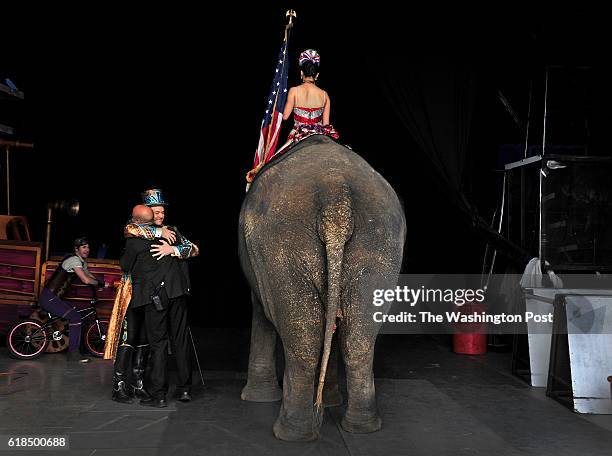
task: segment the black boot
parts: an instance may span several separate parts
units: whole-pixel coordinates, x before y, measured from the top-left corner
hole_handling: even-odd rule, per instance
[[[112,400],[123,403],[133,403],[133,398],[131,390],[128,385],[128,380],[127,375],[131,366],[134,349],[131,345],[122,345],[118,348],[114,368]]]
[[[136,346],[133,362],[133,370],[132,386],[134,397],[141,399],[147,400],[151,397],[144,387],[144,376],[148,359],[149,357],[150,349],[149,345]]]

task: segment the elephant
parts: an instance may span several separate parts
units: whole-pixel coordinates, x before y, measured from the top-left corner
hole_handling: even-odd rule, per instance
[[[323,414],[325,382],[329,380],[328,365],[337,323],[338,348],[345,364],[347,387],[347,406],[341,424],[347,432],[366,433],[379,430],[383,424],[376,406],[373,370],[374,345],[381,325],[372,318],[372,296],[367,293],[369,282],[376,276],[376,287],[395,287],[401,266],[406,232],[405,215],[398,196],[386,180],[355,152],[326,136],[313,134],[262,168],[245,196],[239,216],[239,256],[242,269],[250,286],[253,309],[251,340],[247,380],[241,394],[243,400],[265,402],[282,400],[279,415],[273,427],[275,438],[291,441],[306,441],[319,439]],[[285,364],[282,392],[279,386],[275,364],[277,333],[282,341]],[[337,382],[331,395],[338,397]],[[315,392],[316,373],[320,378]]]

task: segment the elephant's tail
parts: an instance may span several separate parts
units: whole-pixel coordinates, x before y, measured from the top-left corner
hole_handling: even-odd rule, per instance
[[[314,408],[314,422],[317,427],[321,426],[323,415],[323,391],[328,363],[330,355],[335,322],[340,300],[340,288],[344,249],[346,243],[353,233],[353,217],[350,188],[346,183],[342,183],[338,188],[333,188],[328,202],[324,204],[320,214],[317,227],[319,236],[326,246],[327,268],[327,302],[325,316],[325,326],[323,352],[320,368],[320,373]]]

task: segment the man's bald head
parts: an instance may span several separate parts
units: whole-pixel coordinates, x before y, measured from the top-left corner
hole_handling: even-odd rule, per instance
[[[145,205],[135,205],[132,211],[132,218],[135,223],[151,223],[154,217],[153,212],[151,208]]]

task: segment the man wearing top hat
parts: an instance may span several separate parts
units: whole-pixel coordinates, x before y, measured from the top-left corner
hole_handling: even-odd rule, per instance
[[[132,223],[125,226],[125,236],[152,240],[161,237],[161,244],[155,244],[150,247],[151,254],[159,260],[167,256],[174,257],[173,265],[170,269],[164,284],[164,291],[168,297],[167,315],[168,331],[170,338],[172,350],[175,355],[178,372],[176,392],[180,401],[187,402],[191,400],[192,373],[190,336],[188,327],[187,298],[190,292],[190,282],[187,259],[199,255],[199,248],[186,238],[173,226],[164,226],[166,202],[160,189],[148,189],[142,195],[144,204],[152,209],[154,217],[153,225]],[[141,363],[146,362],[146,356],[138,358]],[[138,372],[142,372],[142,366],[139,367]],[[136,365],[133,372],[137,371]],[[156,392],[150,391],[152,395]]]

